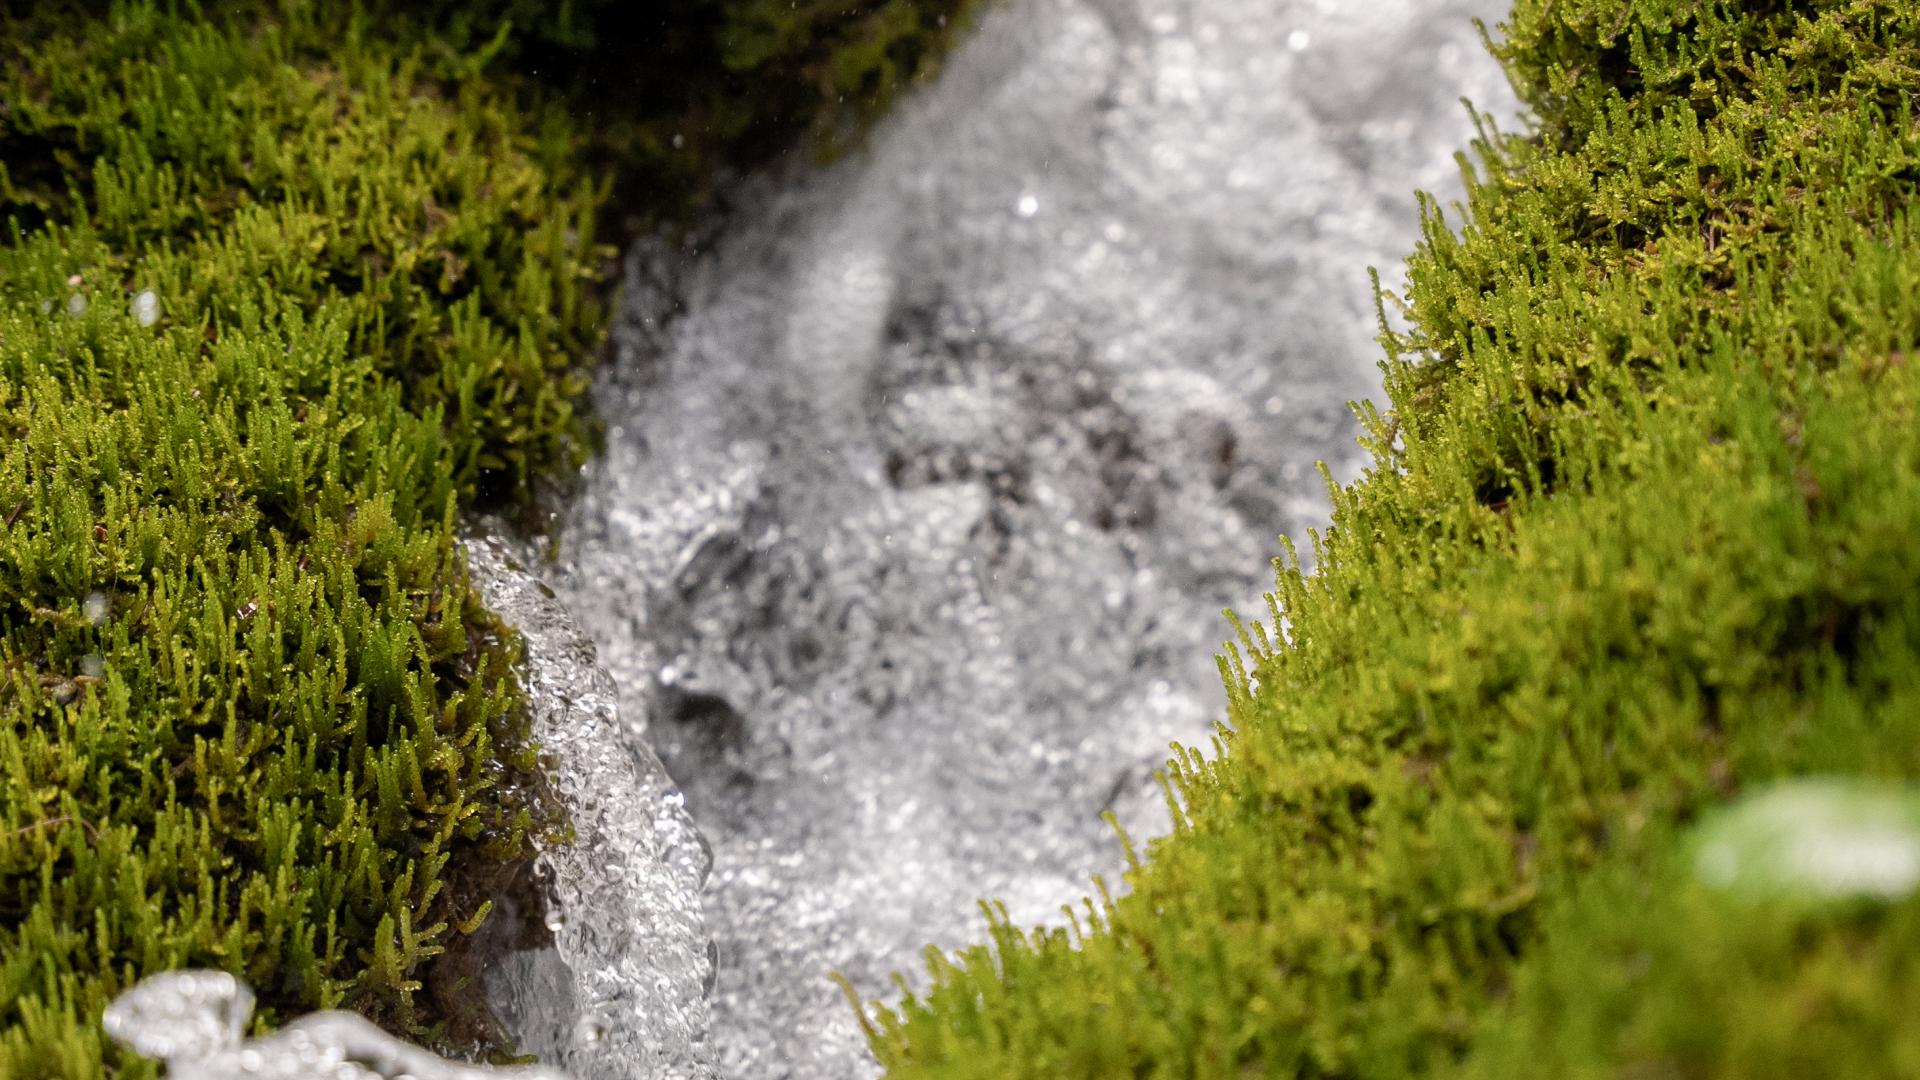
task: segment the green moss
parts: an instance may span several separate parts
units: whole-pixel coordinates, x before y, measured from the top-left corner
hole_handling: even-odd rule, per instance
[[[696,206],[718,169],[757,160],[801,131],[840,139],[931,67],[967,0],[793,6],[750,0],[676,0],[659,24],[625,29],[611,0],[483,0],[474,4],[47,0],[0,18],[0,523],[0,1076],[154,1075],[103,1044],[97,1016],[114,993],[153,970],[202,965],[241,973],[261,996],[264,1027],[288,1013],[344,1005],[410,1036],[461,1049],[500,1047],[463,981],[462,945],[541,833],[562,828],[541,798],[511,665],[517,645],[475,597],[453,539],[457,512],[472,505],[525,507],[531,482],[567,475],[591,440],[580,399],[601,333],[610,249],[594,245],[597,216],[618,176],[629,215],[661,219]]]
[[[476,79],[426,78],[416,54],[305,8],[238,24],[177,18],[153,3],[128,3],[52,36],[9,34],[0,147],[0,215],[12,221],[0,262],[0,606],[0,1076],[96,1076],[113,1063],[96,1024],[103,1004],[141,974],[179,966],[221,967],[244,975],[274,1014],[343,1004],[416,1036],[465,1037],[423,988],[429,963],[478,924],[488,905],[474,883],[524,857],[542,814],[531,798],[508,638],[475,597],[453,539],[455,508],[579,459],[582,431],[574,410],[601,321],[592,293],[594,187],[535,157],[520,114]],[[158,299],[155,326],[134,317],[145,293]]]
[[[1920,951],[1920,897],[1844,909],[1728,908],[1680,869],[1691,822],[1740,791],[1780,776],[1828,774],[1910,780],[1920,772],[1920,228],[1912,93],[1920,86],[1920,10],[1871,0],[1757,4],[1654,0],[1520,0],[1497,50],[1539,118],[1531,136],[1487,134],[1471,159],[1469,200],[1455,228],[1431,204],[1407,299],[1413,332],[1386,336],[1391,413],[1363,410],[1375,463],[1363,480],[1335,494],[1334,529],[1315,539],[1317,570],[1281,563],[1270,631],[1251,626],[1223,660],[1233,721],[1210,758],[1184,752],[1169,773],[1178,827],[1128,871],[1129,895],[1085,907],[1069,932],[1023,933],[995,919],[992,945],[932,959],[932,988],[872,1017],[873,1047],[893,1076],[1908,1076],[1920,1059],[1911,964]]]
[[[463,494],[509,495],[539,471],[580,462],[583,434],[573,410],[599,330],[592,237],[595,191],[548,156],[536,163],[523,119],[475,76],[455,83],[421,76],[422,60],[376,44],[358,20],[295,17],[271,22],[261,42],[205,23],[121,10],[98,31],[37,41],[10,73],[0,209],[31,235],[45,223],[75,230],[63,240],[88,292],[105,287],[156,287],[171,309],[194,318],[234,321],[249,298],[270,293],[311,311],[323,300],[336,300],[352,348],[366,352],[374,374],[396,381],[416,415],[438,409],[453,436],[454,480]],[[18,280],[50,296],[62,290],[57,282]]]

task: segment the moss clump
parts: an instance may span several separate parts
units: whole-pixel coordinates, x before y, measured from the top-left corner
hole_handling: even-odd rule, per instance
[[[266,40],[248,41],[243,30],[128,8],[51,39],[14,29],[13,40],[26,41],[7,74],[8,111],[0,149],[0,210],[36,242],[64,244],[88,292],[108,285],[153,287],[182,318],[233,322],[250,298],[269,293],[309,310],[335,299],[352,348],[365,351],[375,373],[398,384],[410,412],[441,411],[455,455],[453,479],[463,495],[509,496],[537,472],[582,459],[584,434],[573,411],[599,330],[592,239],[595,191],[565,167],[563,149],[530,141],[527,120],[475,75],[451,79],[413,53],[384,46],[361,18],[320,17],[295,4],[286,17],[259,23]],[[62,298],[77,290],[35,281]]]
[[[51,0],[0,13],[0,452],[0,1076],[153,1075],[104,1046],[96,1019],[112,995],[146,973],[190,964],[238,972],[261,994],[263,1026],[288,1012],[343,1005],[426,1041],[486,1049],[494,1035],[461,986],[459,949],[540,832],[556,829],[523,739],[510,636],[478,603],[452,539],[458,509],[524,502],[528,483],[578,464],[591,432],[577,408],[601,331],[606,256],[593,234],[614,176],[582,164],[620,167],[628,212],[647,219],[685,211],[722,165],[749,161],[797,131],[849,131],[931,64],[969,0],[883,0],[802,9],[755,0],[677,0],[634,49],[610,0],[365,3]]]
[[[528,138],[526,119],[474,74],[455,79],[331,5],[288,5],[275,17],[187,19],[154,2],[123,2],[101,16],[8,25],[0,127],[0,340],[0,594],[0,1076],[96,1076],[117,1064],[97,1030],[101,1007],[141,974],[181,966],[221,967],[245,976],[273,1014],[342,1004],[417,1037],[465,1036],[421,989],[427,964],[486,915],[475,882],[523,857],[545,818],[532,795],[506,635],[476,599],[452,536],[456,508],[578,459],[583,433],[574,409],[601,320],[592,292],[595,190]]]
[[[992,945],[932,959],[932,987],[872,1019],[872,1045],[893,1076],[1901,1076],[1920,1066],[1913,958],[1920,955],[1920,898],[1808,908],[1740,905],[1696,882],[1682,859],[1691,822],[1717,804],[1772,778],[1819,773],[1909,781],[1920,775],[1920,186],[1913,94],[1920,86],[1920,9],[1870,0],[1753,4],[1661,0],[1520,0],[1496,48],[1539,120],[1530,137],[1486,133],[1468,167],[1470,194],[1457,230],[1430,204],[1407,298],[1413,332],[1387,336],[1390,414],[1365,413],[1374,467],[1337,500],[1311,576],[1289,554],[1272,600],[1277,635],[1252,627],[1224,660],[1232,722],[1213,761],[1184,752],[1170,771],[1178,827],[1130,870],[1128,896],[1086,908],[1069,932],[1023,933],[995,919]]]

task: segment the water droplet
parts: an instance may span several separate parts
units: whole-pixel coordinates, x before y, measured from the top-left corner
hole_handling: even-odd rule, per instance
[[[1023,194],[1016,204],[1016,211],[1021,218],[1030,218],[1036,215],[1039,209],[1039,202],[1037,197],[1031,194]]]
[[[580,1018],[574,1026],[573,1037],[576,1045],[589,1046],[599,1043],[609,1033],[610,1027],[603,1018],[590,1014]]]
[[[107,596],[102,592],[95,590],[87,594],[83,603],[83,614],[89,623],[97,627],[103,625],[109,617],[110,607]]]
[[[104,678],[104,658],[96,653],[91,653],[83,657],[81,663],[81,668],[83,675],[96,679]]]
[[[1297,53],[1306,50],[1311,44],[1311,35],[1305,29],[1295,29],[1288,34],[1287,41],[1287,46],[1289,50]]]
[[[84,294],[74,293],[69,298],[66,304],[66,310],[70,316],[78,317],[84,314],[88,306],[88,302]]]
[[[152,327],[160,318],[160,304],[156,293],[152,290],[144,290],[136,295],[132,303],[132,313],[135,320],[141,327]]]

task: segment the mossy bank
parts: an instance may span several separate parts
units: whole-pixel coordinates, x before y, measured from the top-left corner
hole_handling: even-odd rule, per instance
[[[400,1033],[457,1049],[502,1049],[483,1016],[453,1004],[472,992],[435,965],[488,915],[488,889],[543,836],[564,836],[563,814],[542,803],[514,676],[515,638],[478,603],[453,535],[465,508],[522,503],[533,479],[567,474],[592,444],[581,401],[602,332],[610,254],[595,232],[619,163],[627,179],[660,175],[673,140],[648,138],[689,117],[634,116],[626,143],[590,140],[570,111],[580,87],[534,77],[541,49],[589,49],[599,16],[590,4],[366,5],[261,1],[207,6],[150,2],[34,4],[0,21],[0,622],[0,1077],[154,1075],[104,1044],[97,1018],[112,995],[146,973],[188,965],[239,973],[262,995],[262,1025],[314,1007],[354,1007]],[[693,4],[713,34],[768,22],[764,48],[716,38],[702,52],[727,70],[697,76],[737,95],[736,122],[685,175],[707,175],[751,133],[842,127],[838,92],[763,122],[750,95],[756,63],[779,66],[782,80],[843,64],[872,102],[938,52],[919,22],[863,23],[900,3],[851,5],[819,26],[781,22],[744,0]],[[639,185],[627,211],[658,217],[687,205],[691,183]]]
[[[1469,196],[1458,214],[1430,205],[1405,300],[1411,331],[1386,334],[1389,412],[1364,411],[1373,467],[1342,491],[1310,574],[1283,560],[1267,629],[1250,626],[1224,660],[1231,723],[1208,754],[1184,752],[1169,769],[1177,829],[1131,864],[1123,896],[1067,911],[1070,930],[1030,933],[995,920],[992,945],[932,958],[930,989],[869,1013],[873,1047],[892,1077],[1690,1077],[1909,1076],[1920,1070],[1920,896],[1807,904],[1785,896],[1725,895],[1699,876],[1688,845],[1699,818],[1787,776],[1822,775],[1910,785],[1920,774],[1920,143],[1920,7],[1867,0],[1748,4],[1667,0],[1520,0],[1494,46],[1536,118],[1531,133],[1486,135],[1465,159]]]

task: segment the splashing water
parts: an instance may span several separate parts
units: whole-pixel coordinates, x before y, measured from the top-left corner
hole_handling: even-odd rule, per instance
[[[1467,18],[1496,7],[1480,0],[1401,0],[1361,6],[1265,0],[1016,0],[991,10],[938,84],[895,116],[856,159],[750,183],[711,243],[634,249],[616,363],[596,389],[610,444],[562,521],[560,593],[596,641],[618,688],[619,716],[642,721],[716,850],[706,910],[720,945],[714,1044],[727,1076],[841,1079],[875,1072],[850,1011],[826,977],[836,969],[874,996],[930,942],[952,947],[980,938],[976,897],[1002,898],[1015,922],[1047,922],[1122,858],[1101,813],[1111,811],[1137,836],[1167,827],[1154,775],[1171,739],[1204,743],[1223,703],[1212,655],[1226,631],[1221,608],[1257,606],[1278,541],[1325,517],[1317,459],[1350,477],[1359,462],[1346,401],[1375,392],[1369,264],[1393,266],[1415,239],[1414,189],[1455,187],[1451,153],[1473,134],[1459,96],[1501,113],[1513,109]],[[581,787],[594,808],[664,790],[649,777],[633,792]]]
[[[168,1080],[569,1080],[563,1074],[542,1067],[488,1068],[443,1059],[393,1037],[356,1013],[329,1010],[301,1017],[273,1033],[252,1038],[244,1037],[256,1000],[248,987],[230,973],[206,970],[171,971],[149,977],[117,996],[101,1018],[107,1034],[136,1054],[166,1063]]]
[[[512,896],[501,896],[476,948],[487,957],[484,975],[487,1000],[521,1051],[568,1070],[579,1080],[706,1080],[713,1076],[705,1044],[714,958],[698,900],[709,869],[709,851],[684,810],[683,799],[646,743],[643,714],[622,711],[609,674],[597,663],[593,644],[529,567],[536,564],[494,528],[482,525],[466,537],[472,578],[486,604],[522,635],[526,651],[521,677],[530,705],[531,735],[540,747],[542,767],[567,810],[573,841],[541,851],[534,869],[547,894],[542,915],[549,942],[533,948],[515,948],[509,940],[524,917]]]

